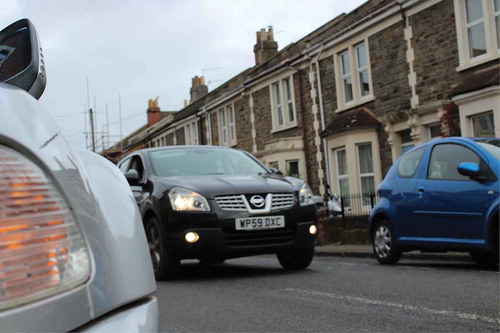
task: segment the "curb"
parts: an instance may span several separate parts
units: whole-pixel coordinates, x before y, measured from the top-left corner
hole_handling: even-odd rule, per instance
[[[443,253],[403,253],[401,260],[402,259],[421,259],[430,260],[453,261],[464,261],[473,262],[472,258],[468,254],[454,252],[449,254]],[[315,252],[315,256],[322,257],[342,257],[365,258],[375,258],[373,253],[361,252],[347,252]]]

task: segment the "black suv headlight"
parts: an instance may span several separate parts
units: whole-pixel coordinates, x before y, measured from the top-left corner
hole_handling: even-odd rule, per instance
[[[201,195],[191,190],[179,187],[173,187],[168,194],[172,208],[176,211],[210,211],[210,207],[206,199]]]

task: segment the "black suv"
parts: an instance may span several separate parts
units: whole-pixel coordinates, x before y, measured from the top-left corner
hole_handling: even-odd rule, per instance
[[[306,269],[313,259],[317,227],[317,215],[310,188],[304,181],[290,177],[285,177],[275,170],[269,170],[251,155],[241,150],[211,146],[173,146],[139,150],[127,156],[118,164],[128,180],[140,208],[149,244],[156,278],[160,280],[175,276],[178,272],[181,259],[197,259],[209,263],[220,263],[227,259],[261,254],[276,253],[280,263],[286,269]]]

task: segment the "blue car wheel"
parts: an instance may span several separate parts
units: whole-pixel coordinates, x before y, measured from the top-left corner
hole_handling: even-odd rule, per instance
[[[381,264],[394,264],[398,262],[401,256],[402,252],[398,247],[395,242],[395,238],[392,226],[387,220],[380,220],[377,224],[374,230],[372,241],[373,251],[376,258]]]

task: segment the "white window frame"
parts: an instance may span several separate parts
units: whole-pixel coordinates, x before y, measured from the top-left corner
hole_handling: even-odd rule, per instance
[[[364,142],[360,143],[356,143],[356,150],[358,173],[357,171],[358,176],[359,192],[362,195],[364,194],[362,186],[362,179],[365,178],[371,177],[373,180],[374,188],[372,193],[376,192],[376,187],[374,159],[373,152],[373,146],[372,142]],[[368,145],[370,146],[370,150],[372,161],[372,168],[371,172],[362,173],[361,168],[361,158],[359,146]],[[365,204],[363,196],[361,199],[361,204],[365,207],[371,207],[371,205],[369,204]]]
[[[270,168],[274,168],[279,169],[279,162],[277,161],[272,161],[268,163],[269,167]]]
[[[339,54],[339,57],[342,77],[342,89],[343,95],[342,93],[344,104],[354,103],[354,82],[352,74],[352,65],[351,56],[349,50],[347,50]],[[348,102],[346,95],[347,95],[346,90],[346,80],[350,80],[351,82],[351,90],[350,92],[351,98]],[[348,61],[348,72],[344,72],[345,63],[343,59],[345,54]]]
[[[298,159],[293,159],[291,160],[285,160],[285,164],[286,168],[285,171],[286,175],[288,175],[290,170],[290,164],[293,163],[297,163],[297,178],[300,178],[301,173],[300,164],[300,160]]]
[[[465,0],[454,0],[455,10],[456,15],[455,15],[457,35],[457,40],[460,66],[456,69],[459,71],[467,69],[498,58],[500,57],[500,46],[497,41],[497,33],[495,23],[496,17],[500,17],[500,9],[495,13],[494,0],[472,0],[475,1],[482,1],[483,17],[471,23],[467,23],[467,17]],[[470,54],[468,29],[476,25],[483,23],[486,45],[486,53],[475,57],[471,58]]]
[[[188,145],[197,145],[199,144],[198,139],[198,126],[197,121],[192,121],[194,122],[189,123],[184,126],[185,132],[185,144]]]
[[[338,108],[335,112],[340,112],[345,110],[370,101],[374,99],[372,78],[371,73],[370,56],[368,40],[366,38],[351,45],[339,52],[335,55],[336,71],[336,81]],[[360,76],[365,72],[367,73],[369,89],[369,92],[363,97]],[[366,65],[362,67],[358,59],[358,53],[359,49],[363,44],[365,51]],[[347,101],[346,96],[346,89],[345,80],[350,79],[352,83],[352,100]],[[349,67],[350,71],[348,73],[344,73],[343,55],[348,55],[347,59],[349,60]]]
[[[442,137],[441,133],[439,136],[437,136],[433,137],[431,128],[436,127],[440,127],[441,129],[441,124],[439,123],[432,123],[427,125],[428,133],[428,135],[431,141],[432,140],[437,139]]]
[[[356,64],[356,70],[358,81],[358,87],[361,100],[362,99],[366,97],[364,96],[370,96],[372,93],[372,88],[371,83],[369,79],[368,60],[369,60],[366,51],[367,50],[366,43],[363,42],[358,44],[354,47],[355,52]],[[366,72],[366,74],[367,72],[369,89],[368,94],[364,95],[363,94],[361,75]],[[359,59],[358,54],[361,45],[365,46],[365,60],[366,64],[363,66],[359,63]]]
[[[223,107],[218,110],[219,134],[219,139],[220,145],[231,147],[236,145],[237,143],[236,127],[235,118],[234,105],[230,104]]]
[[[475,131],[474,120],[484,116],[491,115],[493,119],[493,123],[488,125],[491,125],[491,129],[494,133],[495,132],[494,115],[495,117],[493,110],[489,110],[489,111],[479,113],[469,116],[468,117],[471,125],[473,136],[478,137],[482,137],[487,136],[479,133],[475,133]],[[491,135],[494,136],[495,134]]]
[[[269,86],[271,99],[272,119],[272,132],[276,132],[288,129],[297,126],[297,120],[294,91],[293,75],[288,75],[270,84]]]
[[[337,176],[337,186],[339,193],[339,194],[344,195],[349,195],[351,191],[349,181],[349,173],[343,174],[341,175],[339,174],[340,170],[338,156],[339,151],[344,151],[346,158],[346,164],[348,164],[348,157],[346,147],[340,147],[335,149],[334,150],[335,161]],[[349,191],[347,194],[345,193],[341,193],[341,188],[340,181],[342,180],[347,180],[348,188],[349,186]]]

